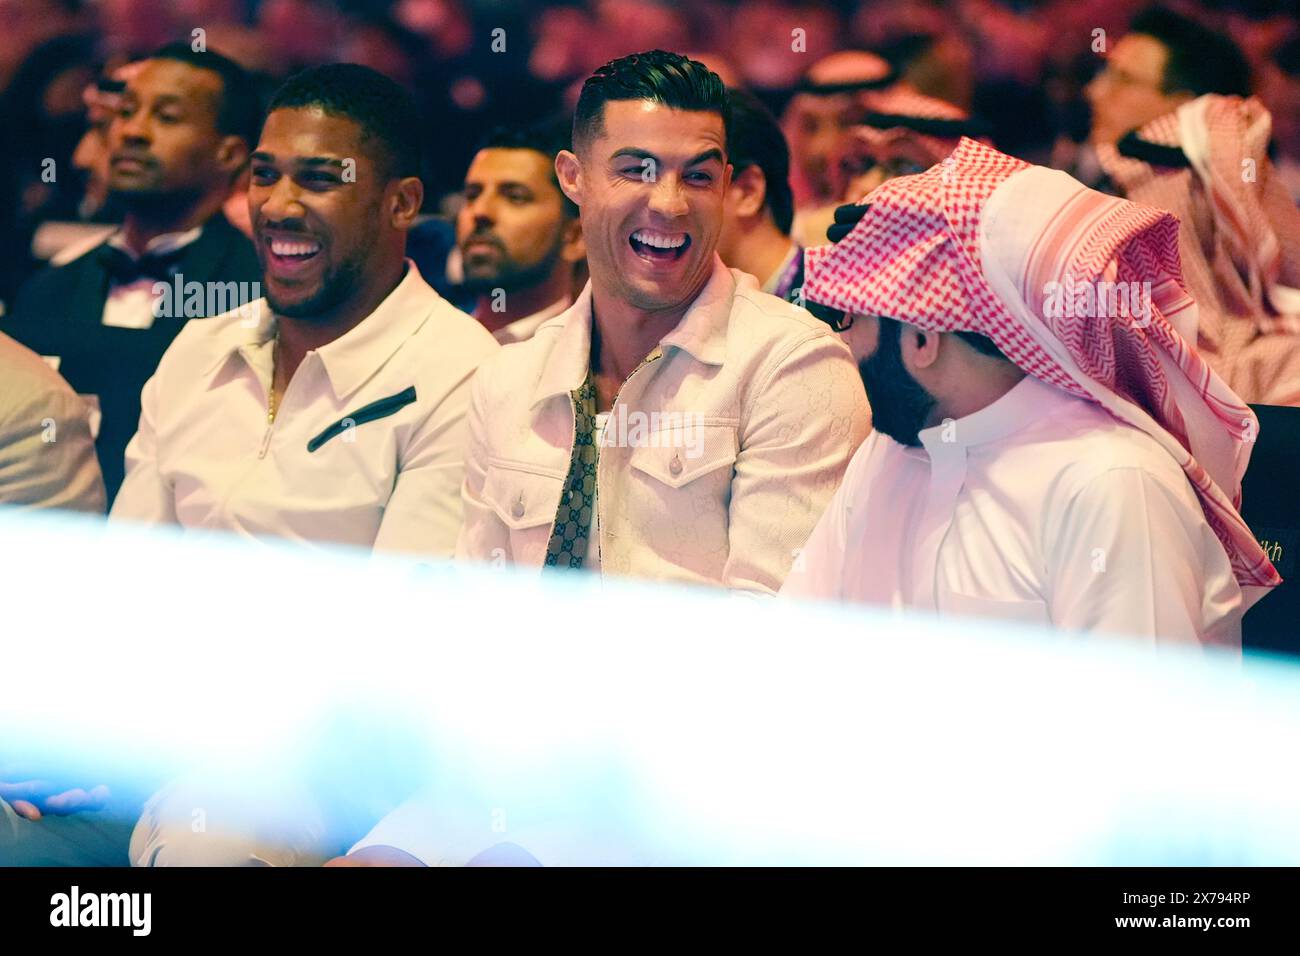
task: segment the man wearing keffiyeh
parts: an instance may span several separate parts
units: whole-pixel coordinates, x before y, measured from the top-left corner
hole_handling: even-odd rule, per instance
[[[1093,113],[1092,141],[1098,163],[1118,195],[1173,213],[1180,220],[1180,248],[1185,283],[1199,306],[1198,352],[1237,394],[1249,402],[1300,406],[1300,215],[1268,155],[1273,119],[1260,101],[1250,95],[1250,66],[1230,39],[1180,15],[1156,8],[1135,18],[1131,31],[1110,52],[1106,67],[1086,89]]]
[[[1254,415],[1193,350],[1198,312],[1181,281],[1175,217],[1088,189],[1064,173],[1035,167],[966,139],[951,156],[922,174],[890,180],[869,195],[859,221],[834,245],[808,250],[806,297],[879,326],[879,343],[860,365],[877,423],[782,589],[789,595],[846,599],[1172,642],[1240,647],[1240,615],[1280,579],[1237,511],[1241,480],[1258,426]]]

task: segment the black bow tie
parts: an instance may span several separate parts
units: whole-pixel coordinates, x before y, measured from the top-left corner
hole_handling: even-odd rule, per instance
[[[101,248],[99,255],[101,264],[114,282],[118,284],[127,284],[146,278],[161,281],[170,280],[175,271],[175,267],[186,247],[161,254],[149,254],[136,258],[129,253],[115,246],[107,244]]]

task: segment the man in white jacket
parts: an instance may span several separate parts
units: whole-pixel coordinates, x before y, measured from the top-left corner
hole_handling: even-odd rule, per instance
[[[572,308],[542,326],[529,342],[508,346],[483,366],[474,381],[464,495],[465,524],[458,547],[460,557],[548,568],[576,568],[770,594],[776,592],[868,429],[869,411],[850,353],[830,327],[761,289],[753,276],[727,269],[715,253],[728,181],[726,91],[717,76],[695,61],[658,51],[621,58],[599,69],[585,84],[575,115],[574,150],[556,158],[561,187],[580,208],[592,281]],[[445,862],[528,863],[527,848],[509,846],[454,846],[439,837],[436,795],[426,794],[393,811],[337,865],[395,865]]]
[[[726,91],[717,76],[693,60],[657,51],[612,61],[587,80],[575,114],[574,152],[562,151],[555,162],[561,188],[580,208],[591,279],[576,304],[540,328],[529,342],[509,347],[483,365],[473,384],[464,493],[465,523],[457,550],[461,558],[543,567],[573,568],[774,593],[836,487],[848,460],[868,430],[868,407],[848,350],[825,324],[761,290],[753,277],[726,268],[715,253],[729,177]]]

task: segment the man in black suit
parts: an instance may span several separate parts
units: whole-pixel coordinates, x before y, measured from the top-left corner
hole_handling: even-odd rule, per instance
[[[250,146],[256,137],[261,114],[253,81],[239,65],[214,52],[196,52],[183,43],[157,50],[128,81],[121,112],[111,120],[108,132],[111,199],[123,213],[122,227],[108,239],[65,265],[43,269],[23,286],[2,329],[49,360],[79,394],[92,397],[102,413],[96,444],[110,504],[124,476],[124,450],[139,422],[141,389],[188,318],[211,316],[260,297],[260,271],[253,246],[221,213],[222,204],[245,172]],[[171,296],[170,289],[184,290],[185,296]]]

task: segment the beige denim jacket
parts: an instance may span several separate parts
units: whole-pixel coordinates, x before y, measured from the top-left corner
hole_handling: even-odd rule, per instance
[[[610,413],[597,468],[599,563],[602,572],[771,593],[776,592],[838,485],[852,455],[870,428],[865,390],[847,348],[832,330],[805,311],[761,291],[754,277],[726,267],[715,256],[714,273],[679,325],[660,341],[661,358],[642,364],[625,382]],[[456,553],[464,559],[542,567],[571,459],[576,421],[571,393],[582,385],[588,372],[592,315],[590,284],[572,307],[542,325],[530,341],[506,347],[482,365],[473,382],[463,498],[465,518]]]

